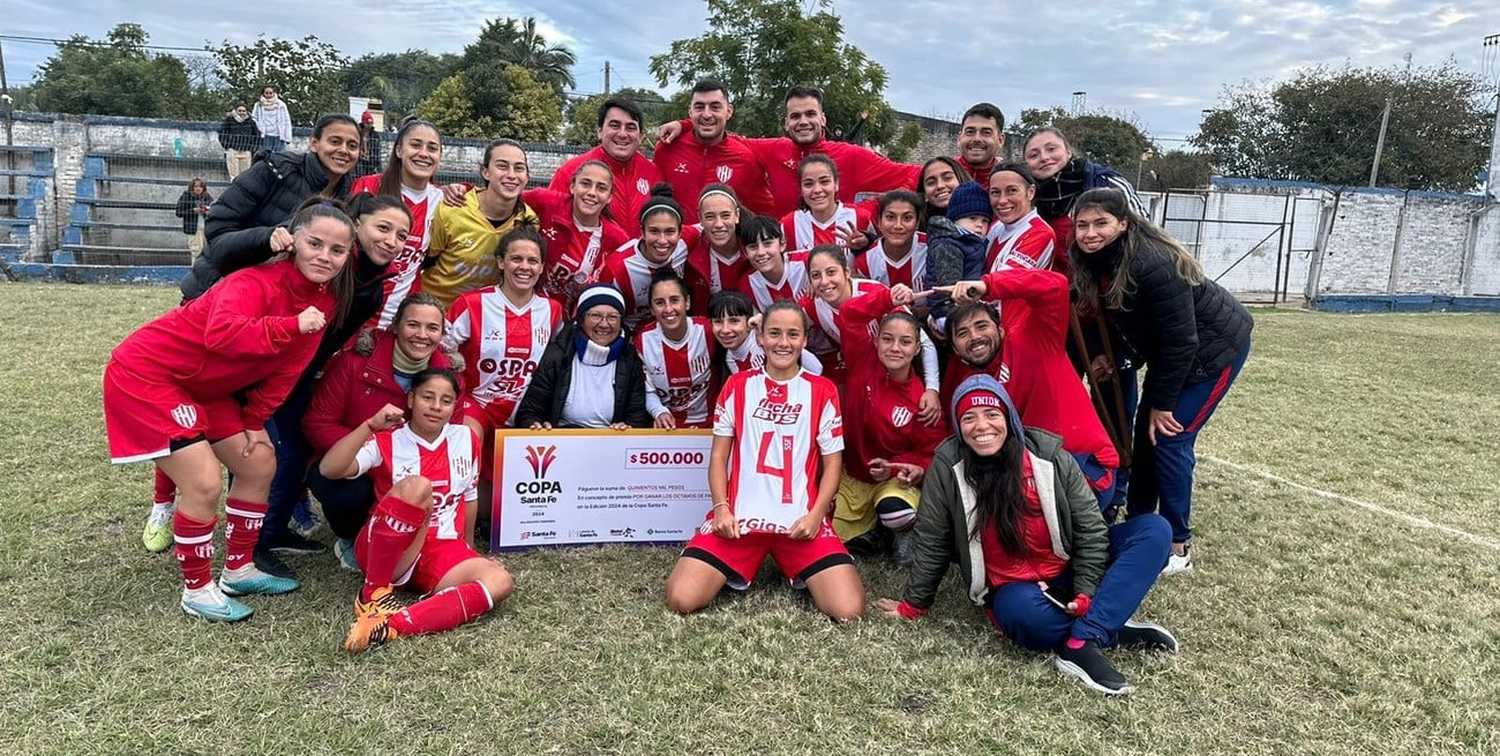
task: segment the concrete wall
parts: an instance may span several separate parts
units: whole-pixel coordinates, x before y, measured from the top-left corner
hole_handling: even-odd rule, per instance
[[[106,160],[109,175],[166,180],[166,184],[99,183],[99,196],[143,202],[174,202],[192,176],[200,176],[210,183],[210,192],[217,197],[229,179],[217,137],[218,124],[104,116],[79,116],[15,113],[14,144],[53,148],[56,172],[47,190],[46,202],[39,203],[37,229],[32,236],[30,258],[44,259],[63,246],[87,153],[132,157]],[[83,232],[85,244],[185,249],[179,221],[170,210],[95,208],[89,219],[106,223],[160,226],[154,230],[97,229]],[[447,139],[440,166],[446,178],[478,181],[477,170],[486,142],[469,139]],[[533,179],[547,180],[567,158],[583,150],[561,145],[526,145]],[[290,150],[305,150],[312,130],[296,128]],[[391,134],[383,134],[382,154],[388,158]]]
[[[956,142],[960,124],[950,121],[898,111],[896,115],[898,134],[909,123],[916,123],[923,129],[923,137],[909,155],[906,162],[920,164],[931,158],[943,155],[952,156],[956,151]]]
[[[1314,184],[1237,179],[1216,179],[1208,192],[1169,193],[1155,200],[1153,218],[1197,254],[1208,275],[1235,293],[1250,299],[1284,297],[1295,302],[1308,287],[1311,274],[1314,296],[1431,294],[1451,296],[1500,295],[1500,216],[1483,196],[1443,194],[1375,188],[1345,188],[1340,191]],[[1320,221],[1325,212],[1333,214],[1331,230],[1321,256],[1316,248]]]

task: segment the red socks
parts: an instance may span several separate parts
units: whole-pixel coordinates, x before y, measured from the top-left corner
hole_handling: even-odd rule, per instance
[[[233,570],[252,563],[253,552],[259,537],[260,528],[267,509],[267,502],[252,502],[229,497],[225,502],[226,524],[225,536],[226,540],[225,570]]]
[[[439,591],[389,618],[389,625],[401,635],[424,634],[447,631],[480,617],[494,607],[488,591],[482,583],[474,581]]]
[[[365,582],[360,595],[361,601],[369,601],[375,588],[390,587],[396,577],[394,573],[401,557],[411,545],[429,515],[426,509],[387,494],[375,507],[367,525],[359,537],[367,538],[364,569]]]
[[[175,545],[175,555],[180,565],[185,585],[188,589],[199,589],[211,582],[211,571],[214,548],[212,538],[217,519],[198,521],[178,510],[173,517],[173,530]]]
[[[175,499],[177,489],[175,483],[157,466],[155,469],[153,503],[166,504],[172,503]]]

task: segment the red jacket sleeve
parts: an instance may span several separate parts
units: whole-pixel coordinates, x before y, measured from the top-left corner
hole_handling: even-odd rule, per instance
[[[279,354],[300,332],[297,315],[282,316],[266,315],[273,297],[282,297],[282,293],[272,290],[265,278],[257,271],[229,275],[206,295],[213,298],[205,326],[205,347],[219,358],[250,357],[268,357]]]
[[[922,166],[897,163],[867,148],[850,144],[842,144],[839,150],[838,160],[857,167],[853,176],[841,177],[841,191],[847,186],[847,197],[840,197],[845,201],[851,201],[861,192],[871,192],[882,193],[897,189],[910,189],[917,184]]]
[[[883,317],[894,309],[890,289],[885,287],[880,288],[850,299],[839,309],[839,316],[845,328],[862,329],[869,323]]]
[[[912,444],[908,448],[894,455],[893,461],[908,464],[916,465],[924,469],[930,467],[935,450],[947,437],[947,423],[946,418],[936,426],[929,426],[914,419],[909,427],[910,432],[907,437]]]
[[[1002,301],[1002,319],[1006,321],[1007,328],[1020,328],[1046,337],[1044,343],[1063,349],[1067,336],[1070,309],[1067,277],[1050,270],[1013,268],[988,274],[983,277],[990,299]],[[1006,300],[1018,300],[1027,306],[1018,317],[1007,317]]]
[[[350,351],[344,351],[335,356],[328,364],[321,377],[314,386],[309,406],[303,420],[304,433],[316,456],[320,456],[353,429],[344,427],[343,420],[347,397],[351,394],[354,377],[359,370],[359,364],[364,358]]]

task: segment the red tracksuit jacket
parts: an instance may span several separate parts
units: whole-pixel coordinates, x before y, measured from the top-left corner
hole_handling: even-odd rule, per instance
[[[1024,423],[1062,436],[1064,449],[1074,454],[1092,454],[1105,467],[1118,468],[1120,459],[1096,415],[1091,400],[1066,353],[1070,304],[1067,278],[1050,270],[1010,269],[984,275],[989,299],[1000,300],[1003,338],[1000,354],[984,370],[1005,385]],[[963,379],[978,372],[960,359],[951,359],[942,390],[944,406],[948,406],[954,390]]]
[[[142,326],[113,351],[113,359],[139,378],[175,383],[197,398],[219,398],[246,391],[243,419],[246,429],[259,431],[290,392],[318,348],[323,332],[300,334],[297,316],[309,306],[315,306],[331,319],[337,304],[325,285],[314,284],[297,271],[290,259],[238,270],[195,299]]]
[[[626,162],[622,163],[611,157],[600,146],[567,160],[554,174],[548,188],[569,195],[572,178],[583,163],[592,160],[598,160],[609,166],[613,179],[610,207],[614,219],[626,233],[626,238],[639,235],[640,231],[638,216],[640,208],[649,197],[652,187],[663,179],[652,161],[638,153]],[[679,195],[678,199],[686,204],[685,198]],[[696,194],[691,200],[696,204]]]
[[[374,348],[368,356],[351,349],[339,353],[330,360],[314,387],[309,407],[303,421],[303,429],[315,456],[321,456],[338,441],[365,422],[387,404],[404,408],[408,394],[396,380],[393,359],[395,336],[388,331],[374,331]],[[453,364],[442,350],[436,350],[429,359],[429,367],[451,369]]]
[[[897,163],[863,146],[823,139],[804,148],[786,137],[746,139],[765,168],[775,205],[776,216],[780,217],[797,210],[801,194],[798,170],[801,162],[808,154],[823,153],[833,160],[838,170],[839,200],[847,204],[854,204],[859,193],[882,193],[897,189],[913,189],[917,184],[922,166]]]
[[[699,193],[709,183],[724,183],[731,187],[744,207],[758,214],[771,215],[775,207],[764,168],[745,138],[735,134],[726,134],[723,140],[714,145],[703,145],[689,128],[671,143],[657,145],[653,160],[663,179],[673,187],[674,197],[684,208],[684,224],[698,223],[697,208]]]

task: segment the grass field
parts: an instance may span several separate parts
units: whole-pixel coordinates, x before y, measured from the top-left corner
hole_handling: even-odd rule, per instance
[[[1197,572],[1158,584],[1140,614],[1174,628],[1184,646],[1179,657],[1112,654],[1138,691],[1124,700],[1106,700],[1056,672],[1047,657],[1017,650],[987,628],[950,578],[931,616],[916,624],[873,617],[851,627],[833,627],[766,573],[751,592],[684,619],[664,610],[660,594],[674,551],[624,548],[546,551],[507,557],[519,591],[497,614],[447,635],[401,641],[358,657],[340,651],[357,579],[326,556],[296,559],[305,587],[289,597],[251,597],[256,617],[237,626],[209,626],[177,609],[178,572],[170,556],[144,553],[138,538],[150,490],[150,465],[110,466],[102,435],[98,380],[108,350],[130,329],[174,303],[171,289],[0,284],[0,313],[8,335],[0,360],[0,743],[7,753],[289,753],[764,754],[884,753],[1207,754],[1498,753],[1500,742],[1500,385],[1492,376],[1500,347],[1500,317],[1475,315],[1343,316],[1260,310],[1251,361],[1202,441],[1196,513]],[[900,595],[904,577],[887,563],[861,564],[871,598]],[[1386,508],[1379,513],[1254,475],[1221,459]],[[1411,523],[1402,513],[1474,535],[1478,540]]]

